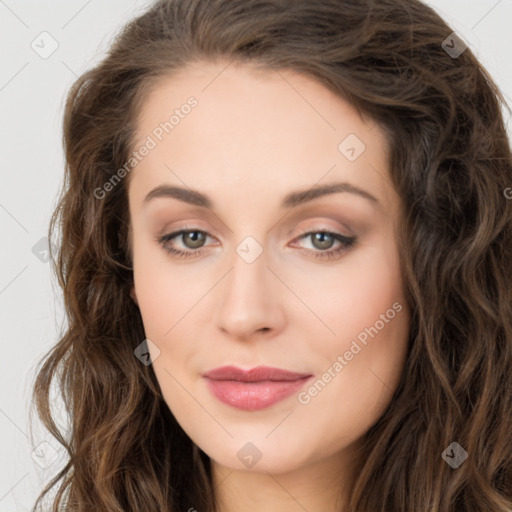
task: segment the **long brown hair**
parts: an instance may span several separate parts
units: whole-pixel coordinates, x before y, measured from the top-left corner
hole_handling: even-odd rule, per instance
[[[457,56],[449,52],[462,44],[435,11],[417,0],[162,0],[125,26],[101,63],[78,78],[68,94],[64,118],[65,182],[48,231],[51,240],[57,226],[62,230],[57,259],[51,257],[64,297],[67,326],[62,338],[40,363],[34,387],[34,401],[42,421],[69,453],[69,462],[39,495],[36,508],[52,485],[60,486],[52,510],[90,512],[216,510],[209,460],[179,426],[164,401],[152,367],[142,365],[133,351],[145,338],[140,312],[128,293],[133,283],[127,195],[129,176],[99,198],[97,191],[126,163],[131,155],[138,114],[151,84],[192,62],[217,61],[248,63],[271,69],[291,69],[311,76],[341,96],[380,126],[389,140],[392,183],[402,198],[404,210],[399,241],[406,292],[412,313],[409,347],[403,378],[385,413],[367,433],[347,512],[510,512],[512,505],[512,204],[506,193],[512,186],[512,158],[501,109],[506,104],[497,86],[469,48]],[[58,382],[70,417],[69,432],[60,431],[53,419],[49,397],[52,381]],[[443,451],[456,441],[469,456],[455,469],[443,460]]]

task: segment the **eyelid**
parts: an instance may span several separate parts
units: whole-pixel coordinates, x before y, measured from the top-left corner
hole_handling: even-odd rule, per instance
[[[288,234],[294,238],[294,239],[303,235],[312,233],[313,232],[327,232],[335,234],[342,236],[346,238],[352,238],[356,236],[352,229],[350,229],[347,225],[337,222],[338,226],[337,227],[330,225],[324,221],[313,221],[308,223],[304,229],[302,226],[296,235],[292,235],[293,231]]]

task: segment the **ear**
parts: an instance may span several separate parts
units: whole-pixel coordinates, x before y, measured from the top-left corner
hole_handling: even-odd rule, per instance
[[[138,302],[135,290],[135,286],[133,285],[130,290],[130,295],[132,299],[138,307]]]

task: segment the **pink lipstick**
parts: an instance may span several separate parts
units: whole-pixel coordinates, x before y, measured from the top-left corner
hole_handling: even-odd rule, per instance
[[[291,372],[283,369],[260,366],[246,371],[233,366],[224,366],[212,370],[201,375],[207,380],[208,387],[215,397],[225,404],[244,410],[251,411],[263,409],[272,405],[299,391],[312,376],[311,374]]]

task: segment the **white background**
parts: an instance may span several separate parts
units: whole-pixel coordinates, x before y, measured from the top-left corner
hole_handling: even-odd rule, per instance
[[[41,428],[35,428],[32,439],[28,413],[35,366],[39,359],[57,340],[63,319],[61,296],[49,266],[33,254],[33,247],[46,236],[51,212],[55,205],[64,167],[61,139],[61,120],[65,94],[77,76],[93,65],[101,58],[117,30],[130,18],[144,11],[151,2],[147,0],[74,0],[46,1],[0,0],[0,170],[1,174],[0,189],[0,322],[1,329],[0,388],[0,512],[29,511],[42,484],[58,471],[65,453],[54,439]],[[429,2],[468,43],[473,51],[490,72],[512,107],[512,63],[509,53],[511,46],[512,0],[430,0]],[[57,50],[44,60],[30,47],[45,30],[58,42]],[[33,459],[48,465],[54,452],[59,458],[44,471]],[[32,450],[44,440],[52,446],[44,445],[31,457]],[[510,135],[510,117],[506,115]],[[48,38],[44,48],[50,47]]]

